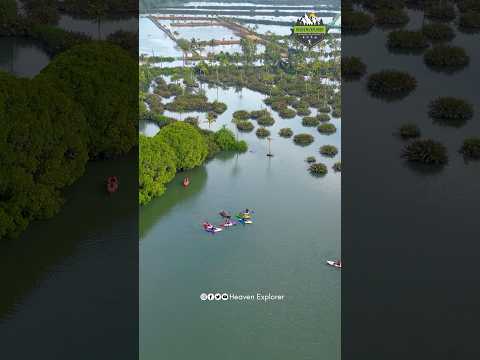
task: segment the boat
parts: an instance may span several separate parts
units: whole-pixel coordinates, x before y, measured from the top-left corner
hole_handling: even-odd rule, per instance
[[[240,213],[236,215],[237,218],[242,219],[251,219],[251,217],[252,217],[250,213]]]
[[[233,221],[230,221],[226,222],[220,225],[222,227],[231,227],[236,225],[237,223]]]
[[[241,218],[239,220],[240,223],[245,224],[253,224],[253,221],[251,219],[247,219]]]
[[[228,218],[227,219],[231,218],[231,216],[227,211],[223,210],[219,212],[219,215],[224,218]]]
[[[329,260],[325,262],[327,263],[327,264],[336,268],[337,268],[341,269],[342,267],[342,262],[338,260],[336,261]]]
[[[119,186],[118,179],[116,176],[109,176],[107,179],[106,188],[108,193],[112,194],[113,193],[117,191]]]
[[[183,180],[182,184],[184,187],[188,187],[190,185],[190,181],[188,177],[185,177]]]
[[[203,226],[204,230],[208,232],[215,233],[219,232],[223,230],[221,227],[217,227],[213,225],[206,222],[202,224],[204,225]]]

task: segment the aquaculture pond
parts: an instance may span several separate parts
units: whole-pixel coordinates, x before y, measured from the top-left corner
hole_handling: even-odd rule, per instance
[[[226,358],[233,360],[249,358],[302,359],[330,358],[340,360],[340,272],[325,265],[326,260],[340,257],[340,175],[330,168],[341,157],[327,158],[319,154],[320,145],[331,144],[340,149],[341,119],[332,119],[338,130],[334,135],[321,135],[315,127],[303,127],[301,117],[282,119],[272,111],[276,123],[270,127],[272,158],[267,157],[267,140],[257,138],[254,131],[237,135],[249,143],[249,152],[240,155],[229,153],[218,156],[201,167],[178,175],[169,185],[166,193],[140,209],[140,347],[142,360],[165,358],[182,359],[195,357]],[[240,90],[208,88],[204,85],[209,101],[218,100],[227,104],[228,108],[210,128],[216,130],[225,126],[235,131],[231,113],[238,110],[258,110],[266,108],[261,94],[247,89]],[[237,226],[214,235],[203,231],[201,224],[206,220],[217,224],[221,222],[218,212],[223,209],[234,213],[246,208],[255,209],[254,224]],[[286,296],[284,300],[266,303],[259,301],[238,301],[216,302],[200,301],[200,293],[277,294]],[[308,132],[316,139],[310,146],[302,147],[294,144],[292,138],[281,138],[278,134],[279,128],[290,127],[295,134]],[[310,176],[305,158],[312,155],[327,165],[329,172],[323,179]],[[139,130],[152,137],[159,129],[152,123],[142,123]],[[192,115],[199,116],[203,128],[208,128],[204,114],[177,114],[166,112],[180,120]],[[186,189],[180,184],[187,175],[192,184]]]
[[[17,37],[0,37],[0,49],[3,49],[0,53],[0,70],[8,72],[20,77],[32,77],[39,73],[45,66],[47,66],[50,60],[49,56],[44,52],[37,42],[25,38]]]

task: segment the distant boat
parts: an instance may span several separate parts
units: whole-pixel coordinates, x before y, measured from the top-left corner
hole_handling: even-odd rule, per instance
[[[327,264],[336,268],[337,268],[341,269],[342,267],[342,262],[339,260],[333,261],[329,260],[328,262],[327,260]]]
[[[183,180],[182,184],[184,187],[188,187],[190,185],[190,181],[188,177],[185,177]]]
[[[111,194],[117,191],[119,186],[118,179],[116,176],[109,176],[107,179],[107,185],[106,183],[107,192]]]

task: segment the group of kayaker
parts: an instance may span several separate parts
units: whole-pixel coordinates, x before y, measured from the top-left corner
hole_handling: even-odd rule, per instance
[[[232,217],[228,211],[223,210],[218,213],[224,219],[223,223],[218,226],[213,225],[213,224],[206,221],[202,224],[205,231],[213,233],[219,232],[223,230],[224,228],[231,227],[239,223],[244,225],[253,223],[252,217],[253,211],[247,208],[245,211],[238,213],[236,216],[237,221],[232,221]]]

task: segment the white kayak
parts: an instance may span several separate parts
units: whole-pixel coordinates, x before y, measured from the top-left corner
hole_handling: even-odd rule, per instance
[[[336,268],[337,268],[341,269],[342,267],[341,262],[339,265],[336,261],[332,261],[330,260],[325,262],[327,263],[327,264]]]
[[[220,226],[224,227],[231,227],[237,224],[232,222],[230,223],[225,223]]]

